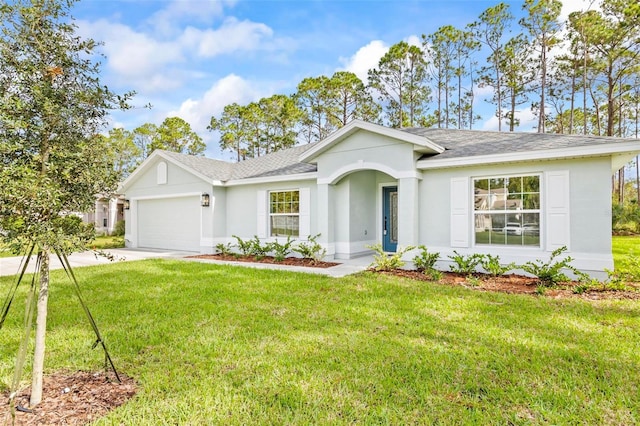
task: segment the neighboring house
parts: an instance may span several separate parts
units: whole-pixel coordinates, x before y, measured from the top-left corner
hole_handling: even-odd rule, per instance
[[[110,197],[102,195],[96,196],[94,210],[81,215],[83,222],[93,224],[97,233],[101,234],[110,235],[114,233],[117,222],[124,220],[124,214],[125,200],[123,195],[114,195]]]
[[[330,258],[345,259],[371,252],[366,246],[381,242],[386,251],[395,252],[399,246],[422,245],[441,254],[443,261],[455,250],[463,255],[476,252],[498,254],[505,263],[547,259],[552,250],[566,245],[576,267],[595,274],[613,266],[611,250],[611,175],[640,152],[640,140],[568,135],[491,132],[427,128],[393,129],[355,120],[322,141],[235,163],[156,150],[121,186],[130,208],[125,210],[127,246],[213,253],[216,243],[234,242],[233,235],[244,238],[283,239],[288,235],[301,239],[317,233]]]

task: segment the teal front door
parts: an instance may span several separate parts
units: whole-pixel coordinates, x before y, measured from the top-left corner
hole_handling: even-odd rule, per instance
[[[398,218],[398,194],[397,187],[383,187],[383,233],[382,231],[383,250],[387,252],[396,252],[398,239],[397,237],[398,233],[397,216]]]

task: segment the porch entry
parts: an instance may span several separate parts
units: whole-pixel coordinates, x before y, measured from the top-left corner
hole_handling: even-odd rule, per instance
[[[383,250],[387,252],[396,252],[398,239],[398,226],[397,222],[398,214],[398,193],[397,186],[391,187],[383,187],[383,221],[382,240]]]

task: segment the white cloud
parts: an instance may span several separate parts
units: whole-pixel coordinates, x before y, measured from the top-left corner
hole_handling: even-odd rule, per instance
[[[566,21],[570,13],[577,11],[597,10],[601,10],[599,1],[593,0],[563,0],[562,3],[563,4],[560,16],[560,21]]]
[[[532,132],[536,130],[538,118],[529,107],[524,109],[516,111],[515,117],[520,120],[520,124],[515,129],[515,131],[526,132]],[[498,131],[498,119],[494,114],[483,123],[481,130],[490,131]],[[502,121],[502,131],[508,131],[509,127],[505,120]]]
[[[213,30],[212,29],[202,30],[191,27],[187,27],[180,38],[180,44],[186,49],[195,51],[198,56],[208,58],[230,52],[255,50],[260,47],[262,40],[272,37],[273,33],[272,29],[266,25],[249,21],[239,21],[235,18],[231,17],[226,19],[220,28]]]
[[[352,72],[358,76],[362,81],[366,83],[368,79],[368,70],[376,67],[380,59],[388,51],[389,47],[385,43],[380,40],[375,40],[362,47],[352,56],[348,58],[340,58],[339,60],[344,66],[344,70]]]
[[[193,129],[202,136],[210,122],[211,116],[219,116],[222,112],[225,106],[233,103],[237,103],[243,105],[260,98],[265,95],[262,91],[257,89],[253,84],[236,75],[232,74],[219,80],[207,91],[198,99],[188,99],[182,102],[178,110],[168,112],[166,117],[177,116],[190,123]]]
[[[151,78],[155,75],[161,73],[161,68],[168,64],[182,62],[184,58],[179,45],[171,42],[161,42],[156,40],[144,33],[136,32],[126,25],[109,22],[105,20],[99,20],[94,22],[79,21],[77,24],[82,32],[89,33],[91,37],[104,42],[103,50],[108,60],[107,66],[123,78]]]
[[[416,46],[422,49],[422,43],[421,38],[415,35],[410,35],[412,36],[407,37],[404,41],[411,46]]]
[[[193,27],[187,27],[172,40],[161,40],[156,35],[135,30],[126,25],[101,19],[95,22],[77,21],[80,35],[104,42],[101,49],[108,59],[104,68],[113,74],[113,82],[130,87],[135,87],[137,91],[150,93],[165,92],[181,88],[194,74],[190,67],[183,65],[191,58],[210,58],[217,55],[261,49],[269,51],[287,49],[286,41],[272,39],[273,31],[266,25],[249,21],[239,21],[234,18],[227,18],[218,29],[199,30]]]
[[[225,6],[233,6],[237,0],[222,0],[204,1],[182,0],[173,0],[165,8],[158,11],[151,16],[147,21],[154,29],[157,34],[166,36],[170,36],[179,31],[179,24],[184,21],[191,22],[210,23],[212,19],[222,16],[224,11]]]

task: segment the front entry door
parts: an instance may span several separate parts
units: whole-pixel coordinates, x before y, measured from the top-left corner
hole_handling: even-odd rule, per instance
[[[397,222],[398,212],[398,194],[397,187],[383,187],[383,239],[383,250],[386,252],[396,252],[398,239],[398,226]]]

